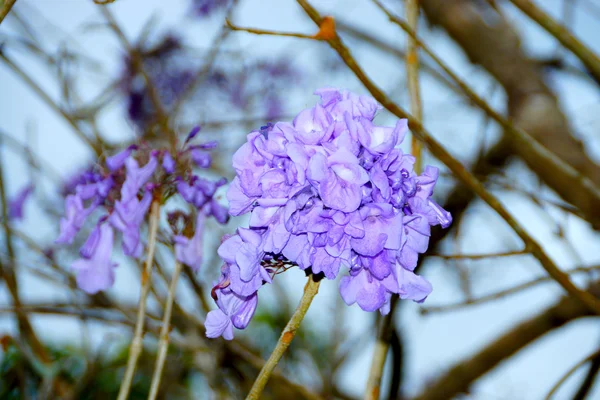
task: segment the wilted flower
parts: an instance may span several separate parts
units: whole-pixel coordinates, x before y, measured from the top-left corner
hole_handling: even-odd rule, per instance
[[[231,215],[250,213],[249,228],[239,228],[236,235],[225,238],[218,251],[225,262],[221,279],[212,292],[220,309],[210,313],[206,324],[208,337],[222,336],[231,340],[233,326],[242,330],[255,309],[256,292],[264,283],[268,283],[284,264],[291,264],[314,273],[323,273],[328,279],[335,279],[343,268],[350,272],[340,280],[340,293],[348,305],[356,302],[365,311],[389,312],[389,302],[393,293],[404,299],[423,301],[432,290],[431,283],[413,273],[419,254],[427,250],[431,225],[449,226],[453,219],[431,197],[438,175],[436,167],[426,167],[422,175],[416,175],[413,169],[415,158],[397,148],[407,132],[407,120],[400,120],[392,127],[377,126],[373,122],[376,113],[381,107],[373,98],[327,87],[316,92],[321,98],[321,103],[300,112],[292,122],[279,122],[249,133],[245,144],[234,154],[233,163],[236,175],[227,192]]]

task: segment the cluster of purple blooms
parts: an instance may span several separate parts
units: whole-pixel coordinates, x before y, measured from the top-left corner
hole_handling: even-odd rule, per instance
[[[207,336],[233,339],[233,327],[244,330],[254,313],[258,302],[257,291],[264,283],[271,283],[281,263],[294,264],[308,272],[335,279],[343,267],[350,272],[340,282],[340,294],[348,305],[356,303],[365,311],[389,312],[391,295],[422,302],[432,290],[431,283],[413,272],[420,254],[427,250],[431,226],[438,224],[445,228],[451,224],[451,216],[431,198],[438,175],[438,168],[427,166],[421,175],[416,175],[413,169],[415,158],[397,148],[407,132],[407,120],[399,120],[394,127],[377,126],[372,122],[380,106],[373,98],[331,88],[316,91],[321,98],[320,103],[299,113],[292,122],[279,122],[249,133],[245,144],[234,154],[233,161],[236,175],[227,192],[231,215],[250,213],[249,228],[238,228],[237,234],[226,237],[217,251],[224,261],[221,277],[212,292],[219,309],[210,312],[206,320]]]
[[[177,193],[188,203],[195,207],[197,215],[193,234],[189,235],[190,229],[184,230],[191,238],[176,231],[173,238],[176,258],[196,271],[200,266],[202,258],[202,237],[205,218],[211,215],[224,224],[228,218],[227,209],[218,203],[214,196],[217,188],[225,184],[225,179],[213,181],[195,175],[192,170],[193,164],[201,168],[210,168],[211,160],[210,149],[216,146],[214,142],[197,145],[189,145],[189,141],[198,133],[199,127],[191,132],[182,149],[176,153],[175,159],[167,150],[152,150],[145,146],[132,146],[106,159],[105,167],[98,167],[98,171],[86,171],[71,183],[72,192],[65,197],[65,215],[60,222],[60,233],[55,243],[71,244],[89,216],[96,211],[102,211],[95,226],[80,250],[80,257],[71,266],[77,273],[77,283],[81,289],[91,294],[110,288],[114,282],[114,270],[117,264],[111,261],[115,230],[121,233],[123,253],[139,260],[144,250],[140,231],[153,201],[162,202],[173,193]]]

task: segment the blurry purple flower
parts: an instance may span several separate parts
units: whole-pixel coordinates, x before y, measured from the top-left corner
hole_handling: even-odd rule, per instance
[[[94,294],[100,291],[110,288],[114,282],[114,268],[118,265],[110,260],[113,244],[114,234],[110,225],[104,222],[100,227],[93,231],[91,235],[95,235],[87,247],[86,252],[87,258],[82,258],[77,260],[73,263],[72,268],[77,271],[77,284],[81,289],[90,294]]]
[[[206,17],[216,10],[223,8],[228,4],[229,0],[192,0],[192,7],[195,14],[200,17]]]
[[[201,168],[210,168],[210,167],[212,160],[210,153],[195,148],[191,150],[191,155],[192,159],[197,166]]]
[[[82,199],[77,195],[68,195],[65,201],[65,217],[60,219],[60,232],[58,237],[55,242],[63,244],[71,244],[74,238],[81,228],[86,219],[93,211],[97,207],[97,203],[93,203],[87,208],[84,207]]]
[[[190,132],[186,138],[184,144],[186,144],[195,138],[197,135],[201,130],[201,126],[195,126]]]
[[[123,236],[123,248],[124,254],[138,259],[142,255],[143,245],[140,241],[140,233],[141,225],[150,206],[152,199],[152,193],[146,192],[140,202],[136,196],[124,201],[120,200],[116,202],[114,211],[109,218],[111,225],[121,232]],[[125,181],[123,188],[128,184]]]
[[[30,196],[33,192],[33,185],[29,184],[19,191],[15,197],[11,199],[8,203],[8,218],[15,220],[23,220],[23,209],[26,201]]]
[[[166,172],[170,174],[174,173],[175,169],[175,162],[169,152],[165,152],[162,163],[163,168]]]
[[[178,261],[189,266],[192,270],[197,271],[200,269],[202,261],[203,247],[204,222],[206,217],[203,212],[199,211],[197,216],[194,235],[193,235],[192,239],[182,235],[178,235],[174,237],[175,245],[175,256]]]
[[[137,145],[131,145],[126,149],[106,159],[106,164],[109,170],[113,172],[119,169],[124,165],[125,161],[131,154],[131,152],[137,149]]]

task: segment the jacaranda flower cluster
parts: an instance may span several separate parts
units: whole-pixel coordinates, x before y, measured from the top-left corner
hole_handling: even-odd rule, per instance
[[[202,237],[205,217],[212,215],[222,224],[228,220],[227,209],[215,200],[214,195],[218,187],[226,183],[225,179],[214,181],[197,176],[192,171],[193,164],[201,168],[210,168],[211,158],[208,150],[216,146],[215,142],[197,145],[188,144],[200,130],[195,128],[189,135],[181,150],[176,152],[175,158],[166,150],[153,150],[145,145],[134,145],[106,159],[104,167],[100,166],[93,171],[86,171],[71,182],[72,192],[66,196],[64,217],[60,222],[60,231],[56,243],[71,244],[91,214],[99,210],[100,215],[95,226],[80,250],[80,258],[73,263],[72,268],[77,271],[77,283],[80,288],[91,294],[110,288],[114,282],[114,268],[118,265],[111,261],[115,230],[121,233],[123,254],[139,260],[144,252],[144,244],[141,239],[141,228],[153,201],[163,202],[177,192],[188,203],[194,206],[196,214],[195,229],[191,227],[190,217],[181,210],[173,214],[183,217],[185,223],[182,229],[176,229],[176,218],[169,218],[174,228],[173,242],[177,259],[195,270],[199,269],[202,258]]]
[[[292,122],[279,122],[249,133],[245,144],[234,154],[233,161],[236,175],[227,192],[231,215],[250,213],[249,228],[238,228],[237,234],[225,238],[217,251],[224,261],[221,278],[212,291],[219,309],[210,312],[206,319],[207,337],[233,338],[233,327],[244,329],[254,314],[257,304],[257,291],[285,266],[296,265],[302,269],[334,280],[344,267],[349,273],[341,279],[340,292],[347,305],[357,303],[365,311],[389,312],[391,294],[397,294],[403,299],[423,301],[433,289],[429,282],[413,273],[419,254],[427,250],[431,226],[439,224],[445,228],[451,224],[451,216],[431,198],[438,175],[437,168],[429,166],[418,177],[413,170],[414,157],[397,148],[407,132],[407,120],[399,120],[394,127],[377,126],[372,121],[381,107],[373,98],[331,88],[316,91],[321,98],[321,103],[300,112]]]

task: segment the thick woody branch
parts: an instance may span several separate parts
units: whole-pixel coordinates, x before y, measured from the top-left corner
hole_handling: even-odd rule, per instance
[[[472,62],[480,65],[492,75],[505,89],[508,99],[508,112],[514,124],[528,133],[548,149],[596,184],[600,186],[600,167],[587,156],[581,142],[573,136],[565,116],[560,108],[554,95],[545,83],[541,72],[535,62],[527,57],[521,48],[519,38],[508,22],[489,5],[469,0],[421,0],[421,6],[430,22],[445,29],[448,33],[463,49]],[[586,216],[595,229],[600,229],[600,210],[597,206],[597,200],[575,180],[569,178],[563,169],[547,162],[525,146],[513,146],[515,150],[536,174],[567,201],[578,207]]]
[[[533,317],[523,322],[506,332],[496,340],[468,359],[462,361],[451,368],[428,387],[416,400],[426,400],[449,399],[461,393],[467,392],[473,382],[528,345],[549,332],[579,318],[591,315],[588,310],[572,298],[564,297],[559,302]],[[596,286],[588,292],[596,296],[600,294],[599,287]]]

